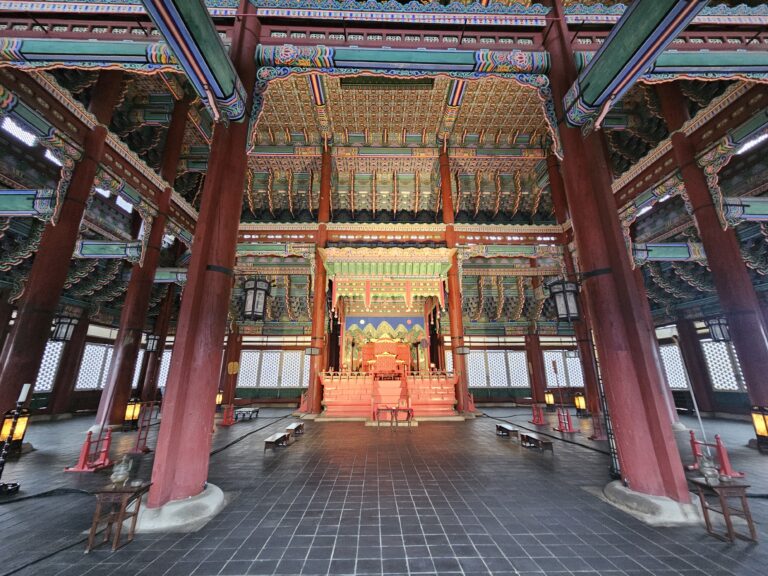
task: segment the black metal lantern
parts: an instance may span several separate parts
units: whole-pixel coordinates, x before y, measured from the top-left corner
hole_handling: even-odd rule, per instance
[[[59,316],[54,319],[54,325],[52,334],[50,338],[51,341],[67,342],[71,340],[75,328],[78,323],[78,318],[66,316]]]
[[[146,352],[150,353],[157,352],[159,344],[160,338],[157,334],[147,334],[146,345]]]
[[[728,325],[726,320],[722,317],[708,318],[705,322],[709,330],[711,339],[716,342],[729,342],[731,339]]]
[[[572,322],[580,319],[578,303],[579,283],[568,281],[564,279],[560,279],[550,282],[547,286],[550,296],[554,301],[558,321]]]
[[[246,319],[255,320],[263,320],[266,304],[266,300],[270,293],[271,284],[268,280],[261,278],[251,278],[245,281],[244,288],[245,297],[243,314]]]

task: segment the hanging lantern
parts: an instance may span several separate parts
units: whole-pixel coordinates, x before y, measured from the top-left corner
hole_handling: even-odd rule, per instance
[[[132,399],[127,403],[124,419],[124,425],[133,425],[138,421],[141,407],[141,403],[139,399]]]
[[[586,400],[583,394],[576,394],[574,397],[574,404],[577,412],[577,416],[582,416],[586,415],[587,410],[586,409]]]
[[[553,392],[545,392],[544,397],[545,403],[548,407],[550,406],[554,406],[555,403],[554,394]]]
[[[152,353],[153,352],[157,352],[159,344],[160,338],[158,335],[152,334],[147,334],[146,345],[146,352]]]
[[[54,319],[53,333],[49,339],[53,341],[67,342],[71,340],[75,328],[78,323],[78,318],[66,316],[59,316]]]
[[[224,391],[220,390],[217,392],[216,399],[216,406],[219,407],[220,407],[223,401],[223,392]]]
[[[760,452],[768,452],[768,408],[756,406],[753,406],[751,414],[757,438],[757,447]]]
[[[267,298],[270,294],[271,285],[268,280],[261,278],[251,278],[245,281],[244,288],[245,296],[243,314],[246,319],[255,320],[262,320],[264,316]]]
[[[558,321],[571,322],[579,320],[580,318],[578,303],[579,284],[578,283],[560,279],[549,283],[547,287],[550,296],[554,301]]]
[[[709,330],[711,339],[716,342],[729,342],[731,339],[728,324],[724,317],[716,317],[704,320]]]

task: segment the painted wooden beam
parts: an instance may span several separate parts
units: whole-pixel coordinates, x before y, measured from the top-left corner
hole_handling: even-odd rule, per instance
[[[582,127],[587,131],[599,126],[606,113],[653,63],[671,42],[706,5],[706,0],[636,0],[626,10],[594,57],[580,74],[563,99],[568,124]]]
[[[632,253],[635,264],[640,265],[650,262],[706,262],[706,257],[701,243],[665,243],[647,244],[637,243],[632,246]]]
[[[199,0],[142,0],[143,5],[158,28],[198,94],[217,120],[241,121],[245,116],[246,94],[222,41],[203,2]]]
[[[23,190],[7,189],[0,189],[0,217],[8,217],[31,216],[42,220],[46,220],[52,217],[56,210],[57,200],[55,191],[51,189],[27,189]]]
[[[139,262],[141,255],[142,242],[138,241],[124,242],[119,242],[95,240],[79,240],[76,245],[73,257],[83,259],[126,259],[132,262]]]

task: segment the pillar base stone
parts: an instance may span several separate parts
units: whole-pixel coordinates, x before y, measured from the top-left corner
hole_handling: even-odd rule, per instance
[[[225,507],[225,497],[223,491],[215,485],[208,483],[203,491],[198,495],[181,500],[171,501],[158,508],[150,508],[142,507],[138,517],[136,531],[143,533],[166,532],[195,532],[201,528]]]
[[[686,432],[690,429],[689,428],[679,421],[675,421],[677,422],[672,422],[672,430],[675,432]]]
[[[603,490],[603,495],[609,503],[634,517],[652,526],[674,526],[699,524],[703,522],[700,508],[696,505],[689,503],[681,503],[667,497],[649,495],[630,490],[617,480],[606,485]]]

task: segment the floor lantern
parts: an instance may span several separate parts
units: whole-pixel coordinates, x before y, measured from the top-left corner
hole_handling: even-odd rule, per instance
[[[127,403],[124,419],[123,428],[128,429],[136,428],[141,410],[141,400],[134,398]]]
[[[29,417],[29,411],[23,407],[31,391],[32,385],[29,383],[25,383],[17,400],[15,409],[7,412],[5,416],[0,434],[0,442],[2,442],[2,448],[0,448],[0,478],[1,480],[6,460],[13,446],[18,446],[20,452],[26,430]],[[19,483],[14,482],[12,483],[0,482],[0,495],[9,495],[18,492],[20,487]]]
[[[768,408],[762,407],[754,406],[751,413],[757,439],[757,448],[762,453],[768,453]]]
[[[583,394],[576,394],[574,397],[574,403],[576,408],[577,416],[582,417],[588,416],[586,405],[586,400]]]

